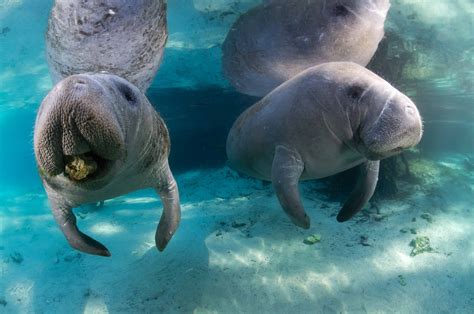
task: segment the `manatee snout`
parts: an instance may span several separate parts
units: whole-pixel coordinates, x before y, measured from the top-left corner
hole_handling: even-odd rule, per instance
[[[49,93],[41,105],[35,128],[35,142],[34,146],[38,164],[42,172],[52,176],[60,174],[72,168],[83,172],[83,176],[74,178],[84,179],[84,170],[96,175],[111,167],[114,162],[124,157],[124,137],[117,119],[112,109],[112,105],[103,92],[103,86],[99,83],[86,76],[80,75],[74,75],[62,81]],[[83,163],[70,164],[75,158],[79,158]]]
[[[366,155],[369,160],[378,160],[392,156],[406,149],[413,147],[419,143],[421,139],[423,131],[422,126],[422,119],[416,106],[408,97],[397,91],[388,97],[378,117],[366,134],[362,137],[366,151]]]

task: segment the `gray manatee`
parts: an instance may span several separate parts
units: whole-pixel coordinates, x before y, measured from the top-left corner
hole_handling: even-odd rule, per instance
[[[162,0],[136,0],[132,1],[120,0],[55,0],[49,19],[46,41],[47,58],[52,78],[55,83],[62,79],[74,74],[105,71],[123,77],[143,91],[149,87],[160,65],[167,38],[166,1]]]
[[[419,143],[422,135],[422,122],[416,106],[410,99],[374,73],[359,65],[348,62],[333,62],[309,68],[286,82],[241,114],[232,127],[228,136],[226,148],[230,166],[236,170],[256,178],[271,181],[281,205],[294,223],[303,228],[309,228],[310,220],[303,207],[298,190],[298,181],[327,177],[357,166],[362,170],[357,183],[336,219],[341,222],[348,220],[362,208],[374,193],[378,177],[379,160],[396,154]]]
[[[265,2],[242,15],[231,28],[223,44],[223,69],[225,75],[236,89],[243,93],[256,96],[264,96],[279,85],[307,68],[326,62],[349,61],[366,66],[374,54],[384,34],[384,22],[390,5],[389,0],[275,0]]]
[[[59,82],[44,99],[38,111],[34,133],[34,150],[39,171],[56,221],[72,247],[87,253],[105,256],[110,256],[109,251],[101,244],[83,233],[78,229],[72,209],[82,204],[100,202],[139,189],[153,187],[159,194],[164,208],[157,230],[155,240],[159,251],[163,250],[177,229],[180,219],[180,205],[178,188],[168,164],[170,141],[168,131],[164,122],[141,91],[129,82],[117,76],[108,74],[82,74],[71,76]]]

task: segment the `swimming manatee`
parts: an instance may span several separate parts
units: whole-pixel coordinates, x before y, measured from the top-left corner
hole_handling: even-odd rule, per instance
[[[69,77],[59,82],[44,99],[38,111],[34,133],[34,149],[38,168],[56,221],[72,247],[83,252],[97,255],[110,256],[109,251],[100,243],[81,232],[76,225],[76,219],[71,209],[82,204],[100,202],[139,189],[153,187],[159,194],[164,208],[155,236],[157,248],[162,252],[177,229],[180,219],[180,205],[178,188],[168,164],[170,141],[166,125],[141,91],[129,82],[117,76],[108,74],[92,74],[88,73]]]
[[[255,96],[264,96],[279,85],[307,68],[326,62],[349,61],[365,66],[369,63],[384,35],[384,23],[390,5],[389,0],[274,0],[265,2],[242,15],[231,28],[223,44],[223,66],[224,74],[236,89],[243,93]]]
[[[46,51],[51,75],[55,83],[62,79],[74,74],[105,71],[119,76],[126,79],[143,91],[149,87],[160,65],[167,38],[166,1],[162,0],[136,0],[132,1],[120,0],[56,0],[50,14],[46,36]]]
[[[303,228],[309,228],[310,220],[303,207],[298,189],[298,181],[327,177],[357,166],[361,171],[357,184],[337,216],[337,220],[341,222],[348,220],[363,207],[373,194],[378,178],[379,160],[396,154],[417,144],[422,137],[422,122],[416,106],[410,99],[374,73],[359,65],[348,62],[333,62],[309,68],[286,82],[241,114],[232,127],[228,136],[226,148],[230,166],[237,171],[259,179],[271,181],[282,207],[296,225]]]

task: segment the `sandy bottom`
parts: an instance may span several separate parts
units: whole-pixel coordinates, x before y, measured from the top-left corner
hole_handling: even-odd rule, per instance
[[[372,208],[365,211],[349,222],[342,224],[336,222],[335,217],[340,205],[327,199],[321,192],[321,183],[309,182],[301,185],[304,203],[312,220],[311,230],[301,230],[291,224],[279,206],[270,186],[252,179],[242,178],[227,168],[190,172],[177,176],[181,192],[183,216],[179,230],[165,251],[161,254],[154,248],[154,232],[161,213],[161,204],[152,191],[143,191],[107,201],[102,208],[84,207],[77,210],[80,228],[107,246],[113,255],[109,259],[82,254],[71,250],[53,221],[44,194],[18,196],[3,200],[1,207],[0,313],[59,313],[212,312],[229,313],[240,312],[263,313],[470,313],[474,307],[474,205],[474,174],[463,165],[463,156],[449,156],[418,166],[424,178],[422,184],[408,186],[403,200],[379,202],[379,214]],[[428,236],[433,251],[412,257],[409,242],[417,236]],[[310,246],[302,242],[313,233],[321,235],[321,242]]]

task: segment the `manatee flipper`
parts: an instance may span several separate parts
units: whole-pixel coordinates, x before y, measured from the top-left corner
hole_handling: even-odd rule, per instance
[[[163,251],[174,234],[178,227],[181,216],[179,193],[177,184],[167,163],[166,164],[163,172],[163,176],[160,180],[160,184],[156,190],[160,197],[163,207],[162,215],[155,234],[155,242],[159,251]]]
[[[304,169],[304,164],[299,154],[295,151],[280,145],[275,148],[275,153],[272,165],[271,175],[272,183],[280,203],[282,207],[294,224],[302,228],[307,229],[310,227],[310,218],[306,213],[300,198],[298,187],[299,179]]]
[[[77,228],[75,215],[72,211],[72,207],[54,197],[49,197],[53,215],[58,225],[68,241],[71,247],[80,251],[91,254],[96,255],[109,257],[111,254],[105,246],[83,233]]]
[[[377,184],[378,178],[380,161],[368,161],[360,166],[360,173],[355,187],[344,204],[337,216],[337,221],[342,222],[347,221],[360,211],[372,196],[375,190]]]

